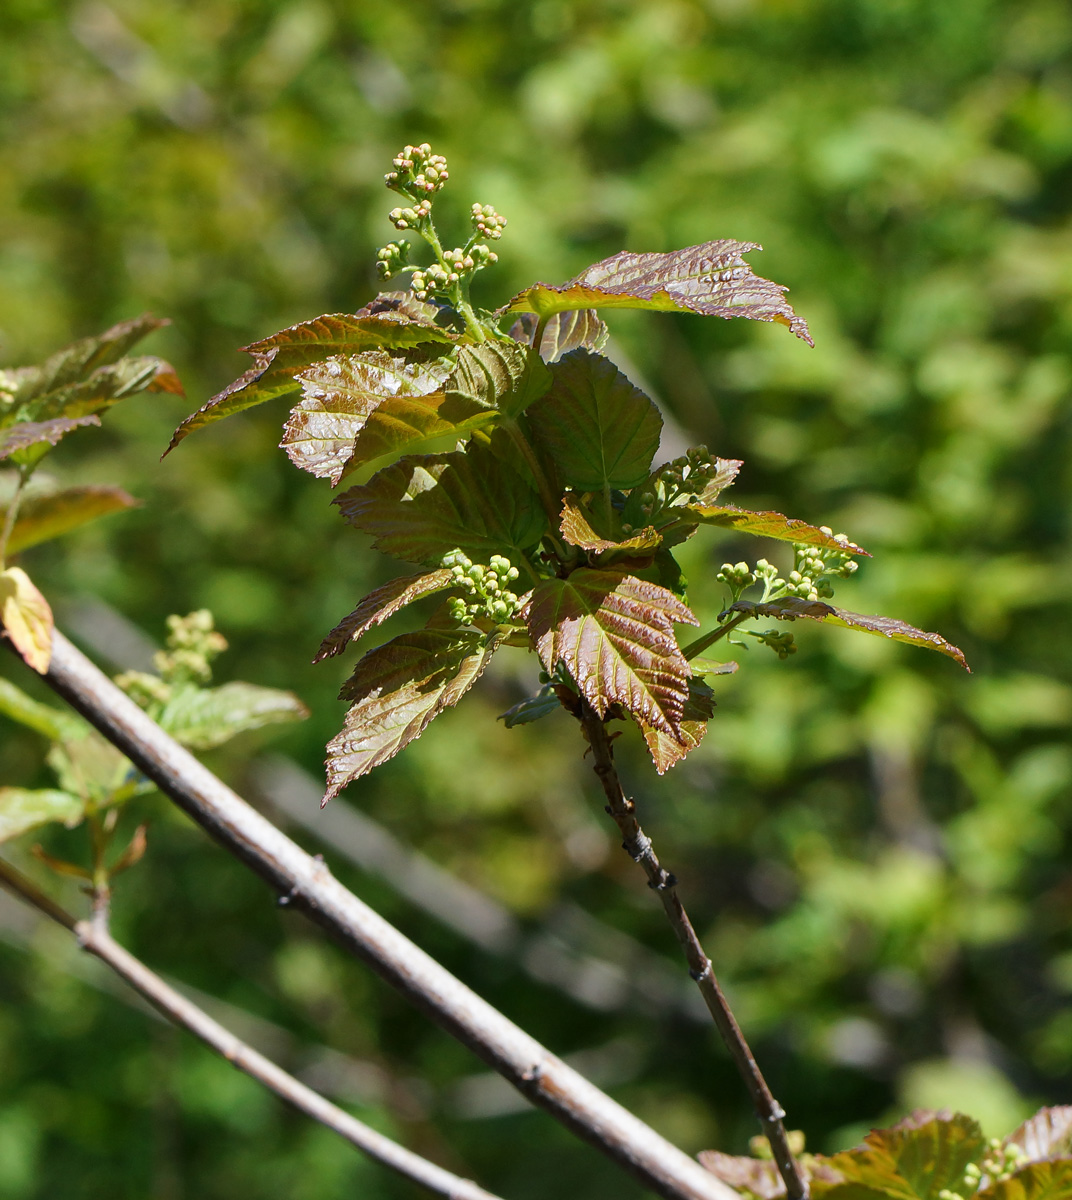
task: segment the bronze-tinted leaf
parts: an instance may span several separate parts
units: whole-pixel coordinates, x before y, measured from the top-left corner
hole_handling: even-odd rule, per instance
[[[508,463],[494,455],[487,447],[471,444],[465,452],[408,457],[376,474],[368,484],[351,489],[334,500],[349,522],[375,538],[375,548],[413,563],[437,563],[447,548],[459,548],[482,562],[497,552],[519,565],[521,553],[535,546],[549,526],[535,491]]]
[[[544,316],[571,309],[620,307],[692,312],[726,318],[738,317],[782,323],[811,346],[812,340],[804,320],[797,316],[784,297],[786,288],[753,274],[742,255],[761,248],[756,244],[721,239],[669,253],[620,253],[591,266],[562,286],[536,283],[512,299],[501,312],[530,312]]]
[[[733,484],[743,464],[743,460],[716,458],[714,462],[715,470],[697,498],[696,503],[701,506],[707,506],[714,505],[719,495]]]
[[[121,359],[114,363],[97,368],[87,378],[41,394],[25,404],[22,411],[32,421],[46,421],[60,417],[75,418],[104,411],[120,400],[148,389],[156,378],[160,360],[154,357],[142,356]]]
[[[548,318],[541,340],[539,351],[541,358],[548,363],[554,362],[572,350],[581,348],[600,353],[606,345],[609,335],[608,328],[594,309],[573,309],[553,314]],[[533,344],[540,319],[533,313],[521,313],[509,331],[509,335],[517,341],[529,346]]]
[[[663,421],[654,403],[606,358],[585,350],[574,350],[550,368],[553,378],[551,390],[529,410],[533,441],[556,468],[562,482],[582,493],[634,487],[647,479],[659,441]]]
[[[146,390],[155,393],[163,393],[186,397],[185,389],[174,367],[166,361],[158,358],[155,374],[151,382],[147,385]]]
[[[1,787],[0,792],[0,843],[51,822],[61,822],[69,828],[78,824],[84,816],[84,803],[76,796],[58,789],[30,789],[14,787]]]
[[[773,1200],[786,1195],[786,1189],[773,1159],[729,1155],[715,1151],[701,1151],[697,1156],[702,1165],[729,1185],[762,1200]],[[812,1183],[828,1184],[838,1182],[841,1177],[815,1156],[807,1154],[798,1157],[797,1162],[807,1180]]]
[[[546,670],[551,674],[562,661],[584,695],[602,717],[613,703],[619,703],[637,718],[666,733],[677,737],[689,691],[690,670],[678,647],[673,629],[675,623],[697,624],[692,612],[668,590],[617,571],[581,568],[564,579],[544,580],[535,589],[526,615],[528,626]]]
[[[730,607],[727,611],[752,613],[757,616],[766,616],[789,621],[801,617],[861,631],[917,646],[933,649],[951,658],[970,672],[963,651],[936,633],[922,631],[902,621],[892,618],[851,613],[834,607],[821,601],[814,601],[793,597],[786,597],[764,603],[740,601]]]
[[[441,569],[422,575],[400,577],[376,589],[363,599],[356,609],[343,619],[323,641],[313,661],[315,663],[343,652],[350,643],[418,599],[441,591],[452,585],[452,575],[449,569]]]
[[[51,657],[53,618],[50,607],[44,597],[21,568],[10,567],[0,573],[0,620],[10,640],[27,665],[42,675],[47,673]]]
[[[834,535],[799,519],[790,518],[773,511],[751,511],[728,505],[717,506],[696,504],[668,510],[672,512],[681,511],[681,520],[719,526],[784,541],[802,543],[828,549],[840,549],[852,554],[870,557],[866,551],[852,542],[839,542]]]
[[[455,369],[445,390],[467,404],[496,409],[509,416],[517,416],[548,391],[552,377],[545,363],[529,347],[508,341],[488,341],[478,345],[463,347],[457,354]]]
[[[371,463],[428,448],[446,437],[456,442],[475,430],[493,424],[500,414],[494,409],[486,408],[457,393],[439,391],[421,396],[395,396],[384,401],[370,413],[355,440],[345,474]]]
[[[381,350],[371,350],[348,356],[333,356],[294,375],[302,387],[303,399],[292,411],[284,429],[281,445],[295,465],[319,477],[328,477],[336,484],[346,471],[352,457],[355,441],[370,414],[388,397],[425,395],[438,389],[449,375],[449,366],[441,362],[415,363]]]
[[[329,314],[288,328],[243,348],[254,357],[254,366],[183,421],[173,435],[166,454],[192,432],[218,420],[297,389],[295,374],[303,368],[336,355],[348,355],[377,348],[398,349],[433,342],[450,343],[456,336],[431,321],[416,319],[399,311],[397,306],[381,305],[374,303],[355,314]]]
[[[980,1194],[988,1200],[1072,1200],[1072,1157],[1032,1163],[1017,1171],[1009,1178],[996,1182]]]
[[[343,787],[389,759],[423,732],[429,723],[446,708],[454,705],[479,677],[499,642],[496,635],[425,630],[399,637],[366,654],[343,689],[342,697],[354,701],[341,733],[327,745],[328,787],[324,802],[336,796]]]
[[[1072,1154],[1072,1106],[1043,1107],[1005,1139],[1006,1144],[1015,1144],[1023,1149],[1029,1161],[1038,1161]]]
[[[649,526],[629,535],[621,534],[618,540],[601,536],[593,527],[594,515],[584,507],[576,493],[568,492],[564,495],[560,529],[563,537],[569,544],[594,552],[601,552],[617,550],[641,553],[654,551],[662,541],[661,535]]]
[[[689,681],[688,697],[682,715],[681,723],[676,736],[667,733],[642,720],[637,721],[658,773],[663,774],[682,759],[702,741],[708,722],[713,715],[714,701],[712,690],[695,673]]]
[[[866,1136],[864,1145],[823,1160],[828,1168],[840,1174],[844,1182],[834,1183],[819,1182],[814,1191],[817,1200],[923,1200],[938,1200],[941,1192],[963,1189],[965,1167],[980,1160],[987,1147],[977,1122],[962,1114],[936,1113],[921,1110],[890,1128],[874,1130]]]
[[[23,500],[8,545],[9,554],[19,553],[29,547],[62,535],[92,520],[137,506],[139,502],[120,487],[101,485],[86,485],[43,494],[32,494]],[[0,521],[6,513],[6,508],[0,508]]]
[[[54,446],[68,433],[74,429],[86,425],[100,425],[100,418],[93,414],[74,418],[56,418],[41,422],[24,421],[0,433],[0,459],[6,458],[19,451],[43,443]]]

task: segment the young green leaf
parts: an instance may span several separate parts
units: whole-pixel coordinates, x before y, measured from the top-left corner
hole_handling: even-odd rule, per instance
[[[304,368],[333,356],[344,356],[378,348],[399,349],[432,342],[451,343],[457,336],[424,317],[419,317],[399,301],[378,300],[354,314],[329,314],[288,328],[243,348],[254,358],[254,365],[179,425],[165,454],[169,452],[191,433],[207,425],[278,396],[297,390],[296,373]]]
[[[54,708],[34,700],[6,679],[0,677],[0,713],[39,733],[53,742],[77,739],[89,733],[91,727],[80,717],[68,710]]]
[[[562,286],[536,283],[512,299],[500,312],[532,312],[542,317],[570,309],[618,307],[690,312],[727,318],[740,317],[781,323],[809,345],[813,344],[806,324],[784,299],[785,288],[754,274],[741,255],[762,248],[756,244],[721,239],[669,253],[620,253],[591,266]]]
[[[472,405],[496,409],[507,416],[516,417],[547,392],[551,386],[552,376],[544,362],[531,348],[511,341],[489,341],[459,349],[455,369],[445,390]]]
[[[628,535],[621,533],[618,540],[600,535],[592,526],[598,521],[594,514],[585,507],[577,493],[568,492],[564,495],[560,528],[563,538],[570,544],[595,553],[617,550],[640,554],[653,552],[660,544],[663,538],[655,529],[649,526]]]
[[[821,601],[814,601],[793,597],[785,597],[763,603],[742,600],[730,606],[728,612],[739,612],[791,621],[801,617],[861,631],[917,646],[933,649],[951,658],[970,672],[970,668],[962,651],[937,633],[922,631],[902,621],[893,618],[857,614],[836,608]]]
[[[76,418],[101,412],[123,399],[143,391],[152,390],[154,383],[161,374],[174,376],[174,369],[159,358],[147,356],[120,359],[118,362],[100,367],[84,379],[44,393],[25,403],[20,411],[30,421],[43,422],[63,417]]]
[[[239,734],[272,724],[298,721],[309,717],[308,709],[293,693],[236,681],[214,688],[205,688],[189,685],[178,687],[157,718],[158,724],[181,744],[196,750],[208,750],[223,744]]]
[[[0,619],[12,643],[27,665],[40,674],[46,674],[50,663],[53,622],[52,612],[44,597],[21,568],[11,567],[0,573]]]
[[[138,506],[139,502],[121,488],[107,485],[87,485],[50,492],[29,495],[23,499],[8,544],[8,554],[16,554],[32,546],[62,535],[97,518]],[[0,507],[0,522],[6,514],[6,507]]]
[[[575,309],[556,313],[547,319],[539,349],[540,357],[547,363],[553,363],[574,349],[586,349],[597,353],[603,350],[609,338],[609,330],[594,309]],[[532,346],[540,319],[533,313],[522,313],[509,331],[509,336],[527,346]]]
[[[0,844],[47,823],[60,822],[70,828],[78,824],[84,816],[84,802],[77,797],[59,789],[30,789],[14,787],[1,787],[0,792]]]
[[[420,734],[437,715],[457,702],[479,677],[498,644],[498,635],[429,630],[403,635],[370,652],[361,661],[340,695],[354,701],[341,733],[327,745],[328,786],[324,802],[336,796],[343,787],[389,759]]]
[[[870,556],[865,550],[850,541],[839,541],[835,535],[801,520],[787,517],[777,512],[745,510],[731,505],[716,506],[697,504],[670,508],[668,512],[681,514],[681,520],[690,524],[694,522],[728,528],[754,535],[830,549],[840,549],[856,555]]]
[[[629,489],[647,480],[663,423],[656,406],[607,359],[585,350],[574,350],[550,368],[554,380],[550,391],[529,410],[529,422],[535,444],[555,466],[562,481],[579,492],[603,492],[607,489]]]
[[[334,499],[348,522],[375,538],[374,547],[401,559],[416,563],[437,563],[445,552],[456,547],[483,562],[496,552],[519,564],[523,553],[538,543],[548,524],[536,493],[515,470],[485,447],[471,443],[465,452],[406,457],[375,475],[368,484],[351,489]]]
[[[423,396],[439,389],[449,374],[449,367],[441,362],[420,363],[380,350],[370,350],[347,356],[331,357],[296,374],[303,393],[302,401],[293,409],[285,426],[281,446],[295,465],[319,477],[328,477],[336,484],[346,471],[353,455],[355,441],[370,414],[390,396]]]
[[[358,606],[333,629],[323,641],[313,661],[315,663],[342,653],[351,642],[357,640],[367,632],[418,599],[444,590],[452,585],[453,578],[450,570],[444,568],[422,575],[400,577],[378,588],[364,598]]]
[[[585,697],[602,717],[614,702],[657,729],[677,737],[689,691],[690,670],[677,645],[673,627],[675,623],[698,624],[690,610],[668,590],[617,571],[580,568],[564,579],[545,580],[536,587],[526,613],[528,626],[546,670],[551,674],[562,661]]]
[[[0,432],[0,460],[9,457],[17,452],[43,443],[53,447],[69,432],[78,427],[89,425],[100,425],[100,418],[95,415],[87,415],[76,418],[56,418],[42,422],[22,422]]]

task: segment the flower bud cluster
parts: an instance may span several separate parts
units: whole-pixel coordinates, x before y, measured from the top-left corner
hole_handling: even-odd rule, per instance
[[[410,243],[404,239],[397,242],[391,242],[377,250],[377,270],[381,279],[387,280],[404,268],[407,264],[410,250]]]
[[[431,212],[431,203],[427,200],[423,200],[414,207],[396,207],[389,212],[388,218],[396,228],[401,231],[411,228],[416,228],[429,219]]]
[[[412,279],[412,288],[418,299],[427,300],[431,295],[448,293],[459,281],[490,263],[497,262],[497,256],[486,245],[478,244],[467,249],[457,248],[443,252],[443,264],[433,264],[422,270],[414,272]]]
[[[440,155],[432,154],[430,144],[424,143],[418,146],[407,145],[393,160],[394,170],[384,175],[387,188],[407,195],[431,194],[441,189],[449,178],[446,159]]]
[[[172,615],[167,618],[169,633],[167,640],[168,650],[155,653],[153,662],[158,675],[137,671],[126,672],[116,678],[116,683],[142,707],[163,706],[171,699],[176,685],[187,683],[203,685],[210,682],[212,675],[210,663],[228,646],[226,640],[215,630],[212,614],[207,610],[198,610],[185,617]]]
[[[682,497],[695,497],[701,495],[710,481],[714,478],[719,469],[719,459],[711,454],[705,445],[691,448],[683,455],[662,466],[657,473],[658,478],[666,485],[668,493],[668,501]]]
[[[769,647],[776,652],[780,660],[784,660],[798,651],[792,633],[775,630],[769,630],[762,633],[747,631],[750,635]]]
[[[519,605],[519,597],[506,586],[519,578],[518,569],[512,566],[507,558],[493,554],[488,565],[475,564],[458,548],[443,556],[442,566],[451,570],[454,584],[469,593],[469,600],[459,596],[451,598],[448,603],[451,616],[461,624],[471,624],[480,619],[489,619],[498,623],[509,621]]]
[[[723,563],[716,577],[718,581],[723,583],[733,591],[738,594],[756,581],[756,577],[746,563],[742,561],[735,564]]]
[[[997,1138],[990,1138],[988,1142],[988,1151],[981,1164],[969,1163],[964,1170],[963,1180],[964,1192],[957,1192],[951,1189],[942,1189],[938,1194],[939,1200],[962,1200],[982,1189],[1007,1180],[1026,1163],[1027,1155],[1023,1148],[1014,1143],[1004,1144]]]
[[[833,588],[824,577],[833,576],[848,578],[857,571],[858,565],[848,550],[844,551],[820,548],[797,542],[794,546],[795,558],[794,569],[790,572],[787,583],[788,594],[811,600],[833,596]],[[848,546],[849,540],[846,534],[833,535],[829,528],[823,527],[821,531]]]
[[[471,220],[476,233],[491,240],[498,240],[502,235],[503,230],[507,223],[507,219],[496,212],[491,205],[482,205],[473,203],[471,213]]]

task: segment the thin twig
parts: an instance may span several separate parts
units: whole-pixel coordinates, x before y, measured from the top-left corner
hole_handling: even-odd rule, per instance
[[[250,806],[165,733],[57,630],[46,683],[91,723],[167,795],[229,851],[266,880],[291,907],[304,912],[424,1012],[496,1070],[528,1098],[656,1192],[672,1200],[739,1200],[735,1192],[577,1073],[449,973],[334,878],[322,860],[314,859]]]
[[[76,935],[82,948],[104,962],[173,1023],[187,1030],[230,1063],[301,1112],[330,1129],[375,1160],[449,1200],[499,1200],[493,1194],[415,1154],[351,1116],[266,1058],[165,982],[137,958],[114,941],[109,932],[106,903],[95,904],[91,921],[78,921],[48,898],[35,884],[7,862],[0,860],[0,884]]]
[[[651,887],[658,895],[685,955],[691,976],[697,984],[722,1038],[751,1094],[756,1114],[772,1148],[774,1159],[791,1200],[807,1200],[809,1190],[807,1182],[789,1147],[783,1120],[785,1113],[770,1091],[715,976],[711,961],[705,953],[677,892],[677,879],[662,867],[649,839],[638,822],[633,801],[626,797],[614,763],[611,743],[603,720],[587,701],[581,698],[581,723],[592,750],[595,770],[608,801],[606,810],[618,826],[623,838],[623,849],[643,868]]]

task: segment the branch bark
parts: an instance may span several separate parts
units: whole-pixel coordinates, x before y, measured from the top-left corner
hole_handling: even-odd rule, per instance
[[[410,1151],[351,1116],[266,1058],[165,982],[111,937],[103,905],[95,905],[93,921],[79,921],[60,907],[12,865],[0,860],[0,884],[76,935],[82,948],[105,963],[175,1025],[183,1027],[230,1063],[301,1112],[327,1127],[376,1161],[448,1200],[499,1200],[493,1194]]]
[[[676,878],[661,865],[649,839],[638,822],[633,801],[626,797],[613,758],[613,752],[604,721],[586,700],[581,697],[581,724],[592,749],[595,770],[608,802],[606,810],[618,826],[623,838],[623,848],[641,866],[648,878],[649,885],[658,895],[684,953],[690,972],[751,1095],[756,1114],[771,1146],[775,1162],[786,1187],[789,1200],[809,1200],[808,1184],[789,1147],[783,1120],[785,1113],[771,1093],[715,976],[710,958],[706,955],[678,894]]]
[[[231,853],[265,879],[286,904],[304,913],[506,1079],[534,1103],[667,1200],[739,1200],[736,1193],[577,1073],[460,982],[331,876],[327,866],[301,849],[167,735],[57,630],[46,683],[91,723],[167,795]]]

